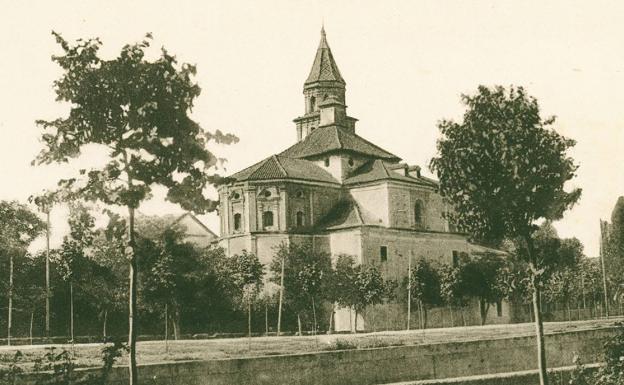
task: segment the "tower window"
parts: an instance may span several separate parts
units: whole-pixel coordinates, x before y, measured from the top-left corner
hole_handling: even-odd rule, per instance
[[[239,231],[241,228],[241,215],[240,213],[236,213],[235,215],[234,213],[234,229],[235,231]]]
[[[299,198],[303,198],[304,196],[304,195],[303,191],[300,190],[296,192],[296,197]]]
[[[415,202],[414,209],[414,216],[415,226],[419,227],[422,226],[423,220],[423,205],[422,201],[419,200]]]
[[[273,212],[271,211],[264,211],[262,215],[263,225],[264,227],[268,227],[273,226],[274,221],[273,218]]]
[[[380,246],[380,258],[381,262],[386,262],[387,260],[387,246]]]
[[[304,225],[304,214],[302,211],[298,211],[296,214],[296,224],[299,228],[300,227]]]
[[[330,159],[329,158],[325,158],[324,163],[325,167],[329,167],[330,163]]]
[[[233,195],[233,199],[237,200],[240,199],[240,194],[237,192],[236,191]]]
[[[312,112],[316,110],[316,98],[313,96],[311,96],[310,99],[310,112]]]

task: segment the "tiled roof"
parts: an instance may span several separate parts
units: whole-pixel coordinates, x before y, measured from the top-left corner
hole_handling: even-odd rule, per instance
[[[324,29],[321,29],[321,40],[309,75],[304,84],[309,84],[321,81],[333,81],[338,82],[344,85],[345,82],[340,73],[334,59],[330,48],[327,42]]]
[[[280,155],[295,158],[304,158],[339,150],[343,150],[350,151],[378,158],[394,161],[398,161],[400,158],[373,144],[359,136],[344,129],[334,126],[326,126],[315,129],[303,140],[299,142],[282,152]]]
[[[356,184],[382,180],[395,180],[424,185],[432,185],[432,183],[422,178],[416,178],[402,175],[394,171],[388,169],[388,168],[383,161],[379,159],[375,159],[366,163],[357,169],[352,176],[344,180],[344,185]]]
[[[273,155],[229,177],[238,181],[247,180],[291,179],[318,181],[332,183],[339,183],[330,173],[311,162],[306,160],[290,158],[279,155]]]

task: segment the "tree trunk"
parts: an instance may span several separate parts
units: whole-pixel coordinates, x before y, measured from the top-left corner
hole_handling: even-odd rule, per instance
[[[486,324],[488,311],[489,311],[490,304],[485,301],[486,300],[480,299],[479,302],[479,307],[481,319],[481,324],[482,326]]]
[[[449,326],[454,327],[454,322],[455,324],[454,320],[453,307],[449,305],[448,308],[449,308],[450,316],[451,325]]]
[[[45,314],[45,334],[48,339],[50,336],[50,300],[51,296],[50,289],[50,211],[48,207],[46,210],[46,250],[45,273],[45,289],[46,293]]]
[[[328,334],[331,334],[333,330],[333,322],[334,310],[332,306],[332,310],[330,312],[329,324],[328,329]]]
[[[267,336],[269,335],[268,318],[268,304],[269,303],[265,302],[265,335]]]
[[[176,340],[177,341],[180,337],[181,339],[181,334],[180,317],[181,319],[180,312],[178,306],[174,306],[173,319],[173,324],[174,340]]]
[[[281,265],[280,288],[279,300],[278,311],[277,334],[277,336],[279,336],[281,332],[281,328],[282,308],[283,304],[284,288],[284,279],[285,261],[285,257],[282,257]]]
[[[466,320],[465,317],[464,306],[461,306],[460,309],[461,316],[462,320],[462,324],[464,327],[467,326]]]
[[[316,315],[315,306],[315,302],[313,297],[312,299],[312,303],[313,319],[314,325],[313,335],[316,335],[317,325]]]
[[[73,282],[70,281],[70,337],[72,346],[73,348],[74,342],[74,308],[73,287]]]
[[[301,336],[302,336],[302,326],[299,312],[297,315],[298,327],[298,335]]]
[[[248,341],[248,345],[249,351],[251,348],[251,301],[248,301]]]
[[[103,338],[106,339],[107,335],[107,320],[108,310],[106,310],[104,311],[103,328]]]
[[[129,242],[130,259],[129,274],[129,330],[128,336],[129,354],[129,385],[138,385],[138,374],[136,356],[136,346],[137,332],[136,328],[137,324],[137,280],[138,276],[137,271],[138,266],[137,261],[135,247],[134,222],[135,220],[135,209],[129,206],[129,232],[128,236]]]
[[[7,336],[7,345],[11,346],[11,336],[12,318],[13,282],[14,269],[13,262],[13,257],[12,252],[9,257],[10,264],[9,277],[8,303],[8,313]]]
[[[538,270],[535,254],[534,255],[533,241],[530,235],[526,235],[525,240],[527,245],[530,263],[532,272],[531,277],[533,291],[532,296],[535,318],[535,325],[537,345],[537,357],[539,369],[539,373],[540,385],[548,385],[548,380],[546,358],[544,335],[541,308],[541,293],[535,272]]]
[[[357,326],[358,320],[358,313],[356,309],[354,312],[354,330],[353,332],[357,334],[357,328],[358,324]]]
[[[33,345],[33,327],[34,311],[31,311],[30,323],[29,332],[30,345]]]
[[[168,340],[169,333],[168,328],[169,321],[168,310],[168,305],[166,302],[165,307],[165,312],[164,316],[165,324],[165,350],[168,354],[169,351]]]
[[[571,321],[571,310],[569,302],[566,302],[567,311],[568,315],[568,321]]]
[[[427,328],[428,318],[428,310],[427,308],[424,304],[422,305],[423,309],[423,329],[425,329]]]

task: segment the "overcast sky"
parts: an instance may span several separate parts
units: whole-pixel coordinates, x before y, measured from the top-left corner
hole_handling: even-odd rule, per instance
[[[111,1],[5,2],[0,17],[0,131],[3,135],[0,144],[0,199],[22,200],[45,188],[53,188],[58,178],[71,175],[79,166],[31,167],[30,162],[40,149],[40,130],[33,122],[39,118],[51,119],[65,114],[67,108],[55,102],[51,83],[61,74],[49,57],[59,50],[50,33],[54,29],[68,39],[100,37],[104,44],[102,54],[111,58],[125,44],[140,40],[148,31],[154,34],[154,47],[164,46],[181,61],[197,64],[197,80],[203,91],[192,114],[206,130],[218,129],[239,135],[241,141],[236,145],[214,149],[217,155],[227,157],[229,174],[292,145],[297,136],[292,119],[303,113],[302,87],[313,60],[323,20],[334,56],[347,85],[348,114],[359,119],[357,133],[411,163],[426,166],[435,152],[438,119],[460,117],[463,110],[459,95],[474,92],[478,85],[522,85],[540,102],[544,115],[557,115],[556,130],[578,142],[571,154],[581,166],[572,185],[583,188],[582,200],[556,225],[561,236],[577,236],[585,245],[588,256],[598,254],[599,218],[608,218],[618,196],[624,194],[624,133],[624,3],[615,1],[492,1],[281,1]],[[147,214],[177,212],[158,195],[140,209]],[[54,240],[57,244],[66,229],[63,208],[53,212]],[[201,217],[218,232],[218,219],[213,216]],[[97,162],[96,155],[80,159],[83,164]]]

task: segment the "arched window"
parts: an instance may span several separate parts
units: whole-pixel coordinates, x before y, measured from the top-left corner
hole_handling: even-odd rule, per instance
[[[239,231],[241,228],[241,215],[240,213],[236,213],[235,215],[234,213],[234,229],[235,231]]]
[[[329,158],[325,158],[324,163],[325,167],[329,167],[330,163],[330,159]]]
[[[271,211],[264,211],[262,215],[263,225],[264,227],[268,227],[273,226],[273,212]]]
[[[414,209],[414,217],[415,225],[418,227],[422,226],[423,222],[423,205],[422,201],[419,200],[415,202]]]
[[[311,96],[310,101],[310,112],[311,112],[315,111],[316,107],[316,98],[313,96]]]
[[[304,225],[304,214],[302,211],[298,211],[296,214],[296,224],[299,228],[300,227]]]

